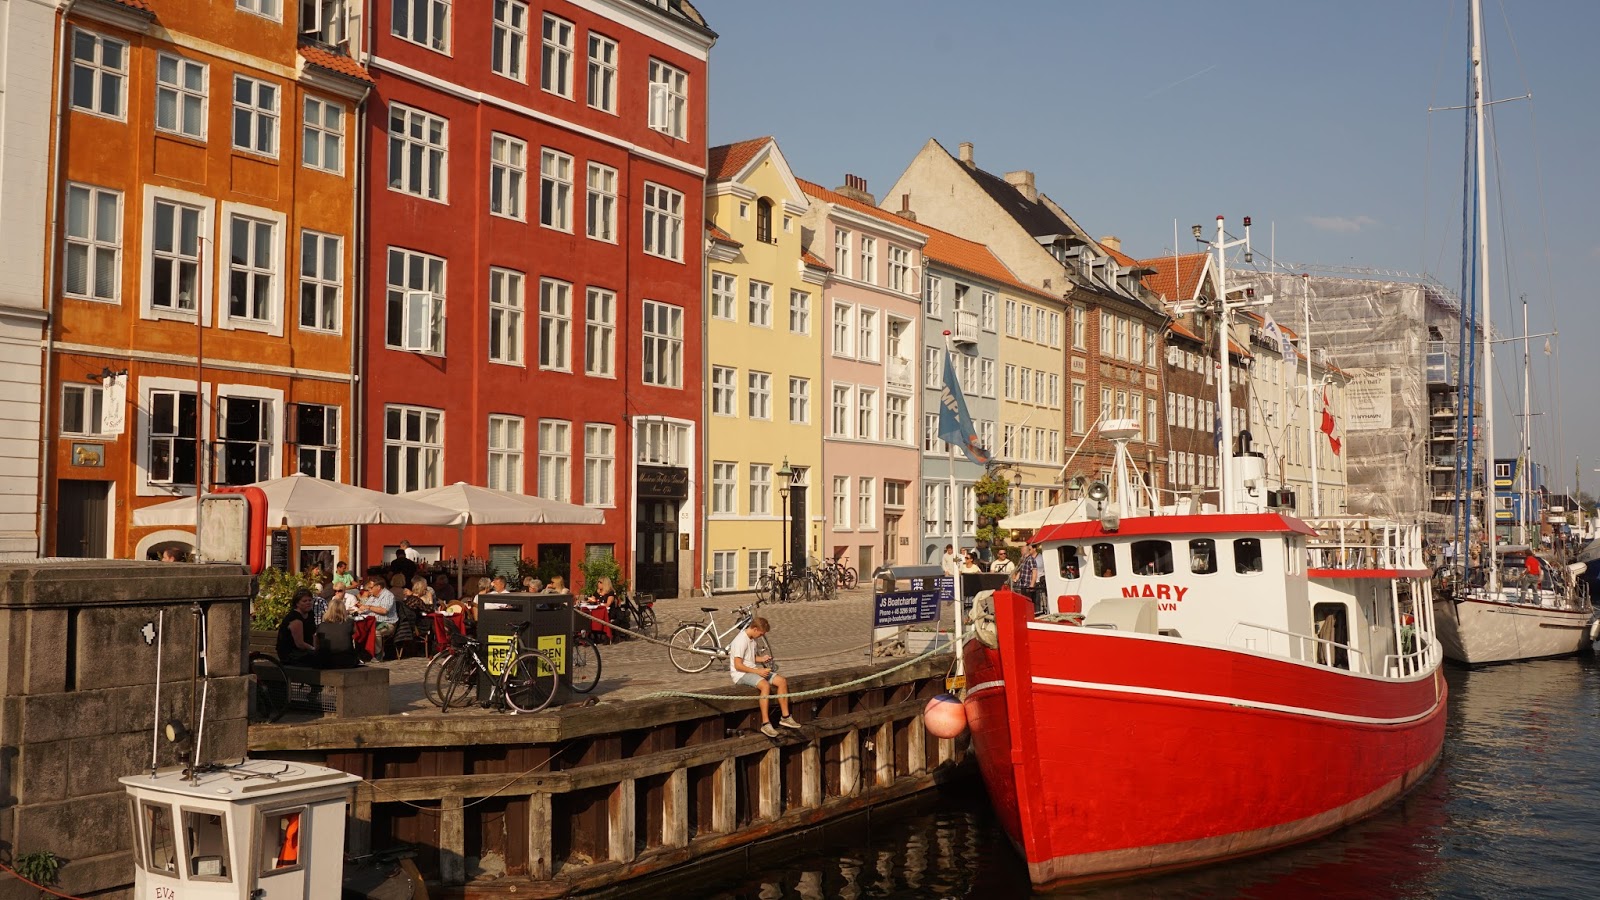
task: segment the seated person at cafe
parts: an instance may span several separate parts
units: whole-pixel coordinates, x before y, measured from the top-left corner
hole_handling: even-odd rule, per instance
[[[510,593],[507,580],[503,575],[496,575],[490,580],[491,588],[490,593],[501,594]]]
[[[432,585],[435,599],[435,605],[447,604],[457,598],[457,593],[454,582],[446,573],[440,572],[434,576]]]
[[[309,590],[301,589],[294,594],[290,610],[284,617],[277,631],[276,649],[279,662],[288,665],[305,664],[316,651],[312,641],[312,614],[314,603],[314,596]]]
[[[421,612],[431,611],[435,606],[435,594],[424,577],[416,577],[405,591],[406,604]]]
[[[605,606],[609,609],[614,611],[618,601],[617,595],[610,579],[606,576],[600,576],[596,581],[593,592],[586,598],[586,602],[592,605]]]
[[[409,584],[417,575],[417,565],[406,552],[405,547],[396,548],[393,560],[388,564],[388,571],[391,576],[399,575],[404,577],[404,583]]]
[[[373,661],[382,661],[384,640],[394,633],[399,617],[395,611],[396,596],[385,586],[383,577],[375,575],[367,578],[365,589],[357,611],[375,615],[376,652]]]
[[[543,583],[539,578],[532,576],[525,576],[522,580],[523,591],[527,593],[541,593],[543,589]]]
[[[564,577],[560,575],[553,575],[542,593],[549,594],[565,594],[569,593]]]
[[[332,578],[332,587],[342,590],[354,588],[355,584],[355,580],[354,576],[348,569],[348,563],[341,561],[335,565],[335,572]]]
[[[358,663],[353,641],[353,620],[343,603],[331,604],[321,624],[317,626],[315,634],[315,654],[312,661],[316,667],[327,669],[356,667]]]

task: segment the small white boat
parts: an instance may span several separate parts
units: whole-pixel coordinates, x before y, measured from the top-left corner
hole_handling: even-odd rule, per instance
[[[1471,666],[1574,655],[1591,645],[1593,638],[1594,610],[1586,587],[1568,567],[1559,565],[1548,554],[1536,553],[1541,573],[1531,576],[1524,562],[1529,554],[1528,548],[1503,546],[1499,548],[1500,566],[1472,571],[1473,581],[1461,586],[1445,583],[1436,596],[1435,607],[1438,635],[1447,658]]]

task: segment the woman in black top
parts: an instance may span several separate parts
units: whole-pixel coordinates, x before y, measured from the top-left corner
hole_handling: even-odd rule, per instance
[[[315,666],[326,669],[356,667],[359,663],[353,644],[353,622],[344,603],[330,604],[322,622],[316,629],[316,647]]]
[[[276,644],[279,661],[284,664],[302,664],[313,654],[315,649],[311,641],[314,597],[309,590],[301,589],[294,594],[291,610],[283,619],[278,630]]]

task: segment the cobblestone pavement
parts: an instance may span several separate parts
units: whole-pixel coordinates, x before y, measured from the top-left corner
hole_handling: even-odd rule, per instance
[[[859,587],[826,601],[761,605],[758,613],[773,625],[768,640],[785,676],[868,664],[867,647],[870,638],[871,592],[867,587]],[[660,690],[702,691],[731,685],[727,662],[714,662],[704,673],[686,674],[677,670],[668,659],[666,647],[635,639],[600,646],[603,676],[591,696],[604,703],[632,699]],[[702,620],[701,606],[715,607],[719,629],[731,628],[734,607],[755,602],[753,594],[733,594],[712,598],[658,600],[655,606],[662,640],[666,640],[680,622]],[[411,716],[443,714],[423,696],[422,677],[427,664],[426,658],[410,658],[378,664],[390,670],[391,713]],[[952,613],[947,608],[941,627],[952,627]],[[448,715],[486,714],[474,707]],[[886,666],[902,660],[885,660]]]

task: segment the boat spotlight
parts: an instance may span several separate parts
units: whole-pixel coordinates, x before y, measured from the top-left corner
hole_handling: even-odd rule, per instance
[[[1089,499],[1098,503],[1106,500],[1109,496],[1109,489],[1105,482],[1097,480],[1091,483],[1087,490],[1087,495]]]

